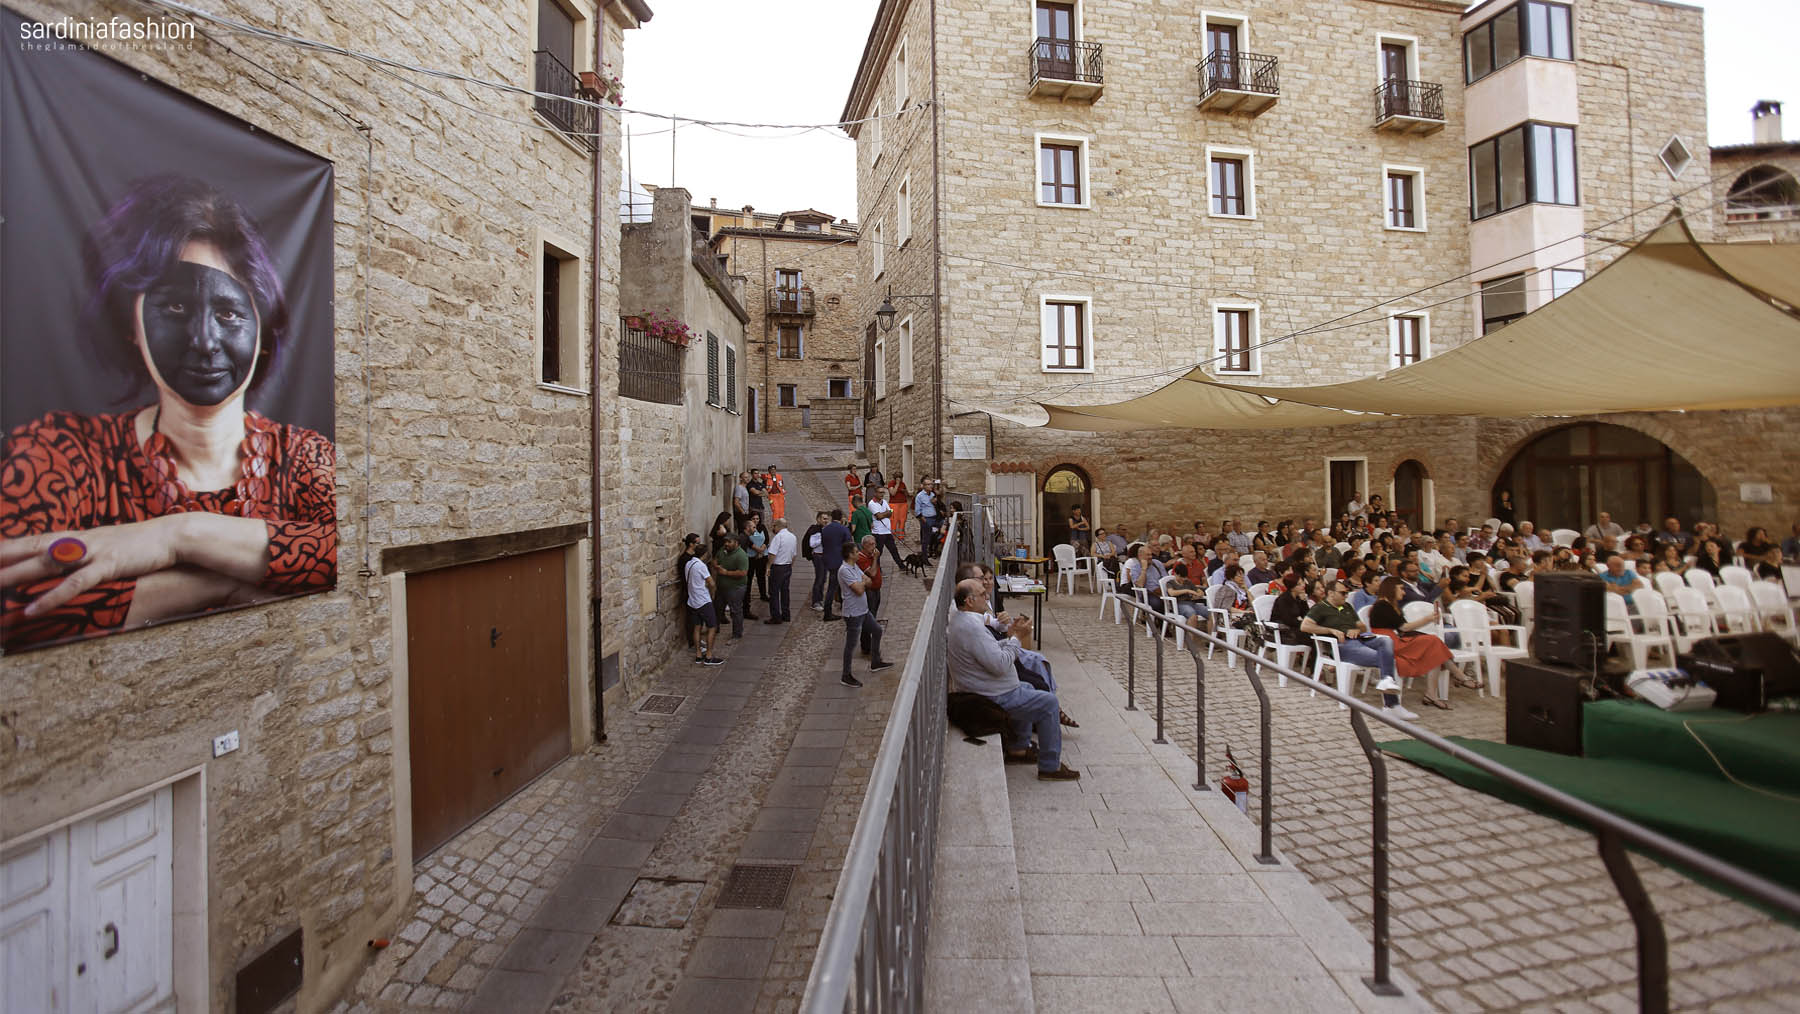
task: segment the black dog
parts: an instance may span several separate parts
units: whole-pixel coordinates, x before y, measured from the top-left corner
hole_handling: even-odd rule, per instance
[[[902,570],[910,575],[921,576],[927,563],[921,553],[915,553],[908,554],[901,562]]]

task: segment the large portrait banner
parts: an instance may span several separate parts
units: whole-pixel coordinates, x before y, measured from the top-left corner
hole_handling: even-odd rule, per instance
[[[333,326],[333,165],[84,46],[43,45],[41,26],[0,8],[0,652],[14,653],[335,587],[337,570]]]

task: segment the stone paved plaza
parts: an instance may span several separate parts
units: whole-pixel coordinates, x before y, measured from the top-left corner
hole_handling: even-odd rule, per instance
[[[1429,1004],[1448,1011],[1500,1010],[1621,1011],[1636,1009],[1634,935],[1627,915],[1587,833],[1389,757],[1393,956],[1397,970],[1419,983]],[[1275,849],[1299,868],[1368,938],[1371,933],[1369,767],[1342,709],[1294,684],[1280,689],[1269,679],[1273,719]],[[1669,934],[1672,1006],[1683,1010],[1800,1011],[1800,932],[1639,856],[1633,859]],[[1206,665],[1207,775],[1212,784],[1223,776],[1226,745],[1253,779],[1258,775],[1258,702],[1241,669],[1227,669],[1222,652]],[[1080,661],[1126,682],[1126,628],[1098,615],[1098,597],[1081,593],[1051,597],[1044,623],[1065,638]],[[1502,702],[1454,687],[1450,713],[1420,706],[1410,690],[1407,703],[1422,714],[1419,724],[1442,734],[1504,739]],[[1169,737],[1191,757],[1195,748],[1193,656],[1168,644],[1165,653],[1165,719]],[[1140,631],[1137,643],[1137,704],[1154,714],[1154,643]],[[1377,740],[1399,735],[1394,729],[1370,723]],[[1256,817],[1261,785],[1253,785],[1251,816]]]

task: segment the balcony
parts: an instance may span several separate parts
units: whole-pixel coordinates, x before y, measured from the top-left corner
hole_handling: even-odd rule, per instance
[[[1101,96],[1103,84],[1102,48],[1100,44],[1049,38],[1037,38],[1028,50],[1029,96],[1055,98],[1064,101],[1095,101]]]
[[[1275,57],[1235,51],[1216,50],[1199,64],[1200,109],[1255,117],[1274,104],[1279,96],[1278,62]]]
[[[1399,79],[1384,80],[1374,91],[1376,114],[1375,129],[1395,133],[1429,135],[1444,128],[1443,87],[1437,83]]]
[[[768,290],[766,306],[767,313],[775,315],[810,316],[814,315],[814,292],[809,288],[798,289],[773,287]]]
[[[592,100],[596,97],[585,93],[580,86],[580,79],[557,56],[546,50],[534,51],[534,90],[567,98],[534,97],[534,109],[553,125],[591,152],[597,145],[597,108],[572,101],[577,98]]]

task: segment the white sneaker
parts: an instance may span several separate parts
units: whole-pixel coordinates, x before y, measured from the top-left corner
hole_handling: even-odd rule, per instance
[[[1392,710],[1393,714],[1397,717],[1407,721],[1416,721],[1420,717],[1418,713],[1412,711],[1404,707],[1404,705],[1397,705]]]

